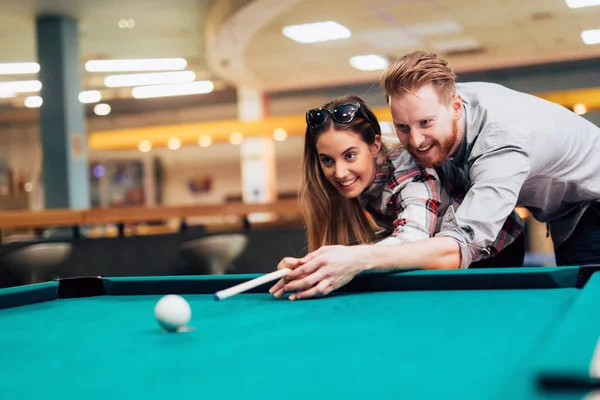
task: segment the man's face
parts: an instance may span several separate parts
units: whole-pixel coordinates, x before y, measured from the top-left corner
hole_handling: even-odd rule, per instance
[[[456,150],[462,137],[458,123],[463,114],[463,109],[460,95],[454,95],[449,104],[442,103],[432,83],[428,84],[410,93],[405,93],[391,97],[389,102],[396,133],[401,142],[420,165],[429,168],[439,166]]]

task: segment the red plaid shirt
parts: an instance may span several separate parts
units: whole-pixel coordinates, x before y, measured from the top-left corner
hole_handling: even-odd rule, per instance
[[[364,191],[360,198],[362,204],[378,225],[390,232],[394,242],[406,243],[428,238],[435,234],[438,223],[438,212],[440,205],[441,184],[434,169],[426,169],[418,166],[408,152],[403,147],[391,150],[385,163],[378,167],[373,184]]]
[[[453,210],[459,207],[470,186],[469,180],[449,162],[445,163],[444,168],[437,171],[420,167],[403,147],[399,147],[390,151],[386,162],[378,167],[373,184],[361,195],[360,199],[362,204],[378,225],[392,233],[384,242],[393,243],[406,243],[428,238],[433,236],[442,229],[445,220],[452,218]],[[492,257],[512,243],[524,230],[524,222],[514,210],[507,219],[492,245],[481,249],[474,249],[472,262]]]

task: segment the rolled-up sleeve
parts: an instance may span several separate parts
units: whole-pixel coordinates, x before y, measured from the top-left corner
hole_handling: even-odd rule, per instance
[[[449,207],[443,218],[440,231],[434,236],[441,237],[452,237],[459,243],[461,255],[461,268],[467,268],[472,262],[480,260],[491,254],[492,246],[516,205],[521,188],[530,171],[530,163],[528,155],[521,148],[510,146],[503,146],[486,152],[474,160],[469,173],[471,185],[465,197],[457,209]]]
[[[394,230],[389,237],[378,243],[382,245],[406,243],[426,239],[432,237],[435,231],[440,202],[441,183],[433,169],[426,169],[416,166],[404,174],[396,178],[394,192],[390,200],[395,203],[398,213],[394,223]]]

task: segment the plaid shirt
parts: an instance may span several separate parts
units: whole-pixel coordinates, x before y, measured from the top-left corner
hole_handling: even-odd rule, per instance
[[[379,226],[393,233],[380,244],[395,243],[405,243],[429,238],[434,234],[438,225],[438,213],[440,205],[440,199],[441,185],[435,170],[422,168],[416,164],[408,152],[403,148],[396,148],[391,150],[385,163],[378,166],[373,184],[360,196],[361,204]]]
[[[462,169],[458,167],[461,159],[449,160],[436,170],[421,168],[404,148],[398,147],[391,151],[385,164],[379,166],[373,183],[360,197],[361,203],[377,224],[392,234],[379,244],[407,243],[428,238],[443,230],[453,219],[455,209],[459,207],[470,187],[470,181]],[[453,237],[471,250],[468,261],[463,258],[462,268],[467,268],[470,263],[494,256],[513,242],[523,231],[524,223],[514,209],[505,222],[495,241],[489,245],[472,243],[466,238]]]

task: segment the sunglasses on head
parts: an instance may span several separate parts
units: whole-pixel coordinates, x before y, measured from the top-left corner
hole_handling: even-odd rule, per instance
[[[361,108],[360,103],[354,102],[347,102],[339,105],[330,110],[323,108],[318,108],[310,110],[306,113],[306,121],[308,126],[312,129],[317,129],[325,124],[329,115],[332,117],[335,122],[342,124],[347,124],[352,122],[358,112],[370,123],[369,118]]]

